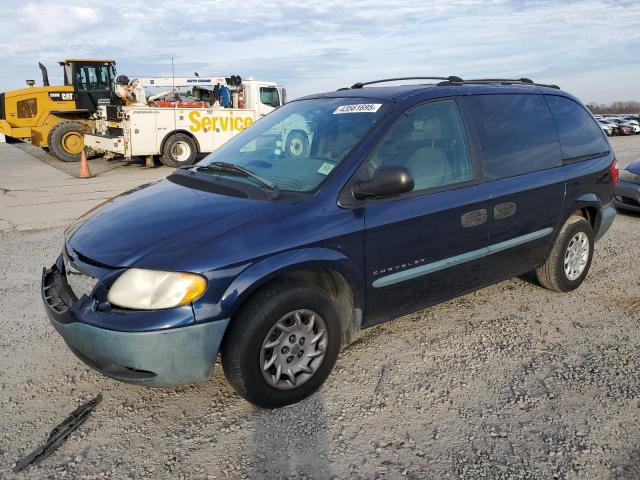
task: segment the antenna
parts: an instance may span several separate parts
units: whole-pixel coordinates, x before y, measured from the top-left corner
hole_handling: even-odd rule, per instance
[[[174,96],[174,100],[176,100],[175,80],[174,59],[175,58],[171,57],[172,82],[172,91]],[[174,103],[174,129],[173,133],[174,141],[177,131],[177,110],[178,102],[176,101]],[[179,168],[179,164],[176,160],[176,172]]]

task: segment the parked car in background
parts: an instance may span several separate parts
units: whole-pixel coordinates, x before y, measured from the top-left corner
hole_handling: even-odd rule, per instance
[[[640,125],[640,115],[625,115],[621,118],[628,120],[632,120],[639,123]]]
[[[614,205],[620,210],[626,210],[640,212],[640,159],[631,163],[624,169],[620,170],[619,181],[614,190]]]
[[[226,377],[240,395],[259,406],[271,408],[298,402],[318,389],[330,373],[341,349],[357,338],[358,331],[517,275],[534,271],[541,285],[558,293],[577,289],[587,277],[596,241],[608,231],[616,214],[611,201],[619,166],[605,135],[587,109],[574,97],[555,87],[522,80],[466,81],[451,76],[436,84],[372,87],[356,84],[350,88],[293,100],[248,127],[193,167],[178,169],[165,180],[134,189],[85,214],[67,230],[59,258],[42,273],[41,296],[50,321],[76,355],[93,368],[115,379],[139,384],[170,385],[207,380],[219,354]],[[280,132],[298,116],[309,125],[308,147],[298,152],[283,150]]]
[[[614,136],[619,134],[617,124],[613,123],[614,122],[609,122],[603,119],[597,119],[598,123],[607,136]]]
[[[620,135],[632,135],[640,133],[640,126],[629,123],[619,118],[609,117],[604,120],[616,124]]]

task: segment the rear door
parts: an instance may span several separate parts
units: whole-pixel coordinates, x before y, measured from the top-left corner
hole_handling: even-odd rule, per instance
[[[369,201],[364,208],[365,223],[366,325],[378,323],[441,301],[474,288],[480,283],[483,273],[479,261],[486,253],[488,234],[487,216],[490,205],[489,192],[483,183],[476,145],[469,140],[465,122],[455,99],[444,99],[421,104],[406,111],[389,130],[363,165],[366,177],[370,177],[380,165],[400,165],[410,169],[415,179],[415,191],[395,198]]]
[[[496,281],[530,271],[544,261],[552,244],[553,232],[562,214],[565,191],[565,174],[562,164],[559,141],[552,116],[542,94],[494,94],[468,96],[464,101],[475,126],[483,159],[485,180],[491,192],[491,200],[489,210],[489,254],[490,268],[488,274]]]

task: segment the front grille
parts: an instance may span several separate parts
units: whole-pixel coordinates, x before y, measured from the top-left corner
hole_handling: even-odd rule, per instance
[[[98,282],[98,279],[82,272],[71,262],[67,255],[63,255],[63,259],[65,268],[65,276],[68,284],[76,298],[78,299],[85,295],[90,296]]]
[[[75,300],[71,297],[73,295],[65,281],[54,265],[51,269],[43,269],[42,284],[42,295],[44,300],[55,313],[60,314],[65,314],[73,304]]]

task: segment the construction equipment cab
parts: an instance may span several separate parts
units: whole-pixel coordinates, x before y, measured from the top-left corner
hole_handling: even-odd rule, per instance
[[[50,85],[46,66],[39,64],[42,74],[42,86],[35,86],[35,80],[27,80],[27,88],[0,93],[0,132],[10,138],[29,142],[36,146],[46,148],[60,160],[70,162],[79,160],[81,151],[84,147],[83,134],[91,130],[93,125],[92,115],[97,111],[99,104],[110,102],[115,76],[115,62],[111,60],[81,59],[67,59],[60,62],[64,73],[64,85]]]
[[[131,81],[125,77],[117,77],[115,93],[125,105],[110,105],[101,107],[94,134],[85,135],[85,144],[92,149],[122,155],[127,158],[138,156],[150,158],[157,155],[163,164],[173,167],[194,164],[197,154],[212,152],[245,128],[283,104],[286,96],[285,89],[272,82],[259,81],[234,75],[229,77],[160,77],[138,78]],[[300,122],[290,122],[285,136],[279,138],[280,148],[301,155],[308,149],[309,127],[302,117]],[[165,89],[159,93],[149,95],[151,88]]]

